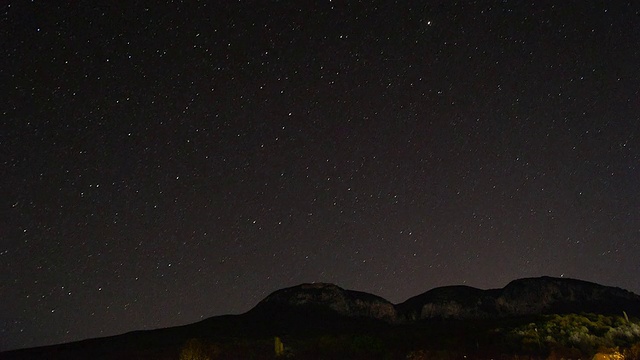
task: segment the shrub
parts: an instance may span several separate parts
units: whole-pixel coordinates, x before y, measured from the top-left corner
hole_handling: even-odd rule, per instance
[[[221,354],[221,350],[218,345],[212,344],[208,344],[198,339],[189,339],[182,348],[180,354],[180,360],[211,360],[216,358]]]

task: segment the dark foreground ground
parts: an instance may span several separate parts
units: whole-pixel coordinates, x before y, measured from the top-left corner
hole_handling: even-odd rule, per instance
[[[267,359],[280,358],[303,359],[563,359],[640,359],[640,320],[633,318],[587,314],[550,315],[493,320],[456,321],[450,320],[432,320],[410,325],[391,325],[376,321],[347,319],[328,314],[301,313],[278,319],[240,316],[228,316],[210,319],[197,324],[176,328],[131,333],[108,338],[96,339],[68,344],[1,353],[0,359],[160,359],[173,360],[236,359]]]

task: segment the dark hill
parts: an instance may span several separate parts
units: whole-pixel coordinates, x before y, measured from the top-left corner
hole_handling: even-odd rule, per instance
[[[448,319],[476,319],[546,314],[583,313],[620,314],[624,311],[633,316],[640,316],[640,296],[619,288],[604,286],[585,281],[563,278],[542,277],[514,280],[502,289],[482,290],[464,286],[457,286],[437,288],[412,298],[396,306],[399,321],[410,321],[435,318]]]
[[[248,315],[272,317],[289,312],[312,311],[328,312],[351,318],[366,318],[394,322],[396,318],[396,312],[393,304],[378,296],[367,293],[343,289],[333,284],[314,283],[312,284],[304,284],[276,291],[259,303]]]
[[[447,286],[433,289],[422,294],[409,299],[401,304],[396,305],[396,309],[398,314],[398,321],[405,322],[409,322],[422,319],[438,318],[447,319],[449,318],[456,319],[482,318],[498,314],[495,308],[496,296],[501,290],[482,290],[467,286]]]

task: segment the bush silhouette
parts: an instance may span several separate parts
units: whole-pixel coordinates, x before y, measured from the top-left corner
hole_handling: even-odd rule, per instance
[[[181,349],[179,360],[212,360],[216,358],[220,355],[220,349],[217,345],[204,343],[204,342],[198,339],[189,339]]]

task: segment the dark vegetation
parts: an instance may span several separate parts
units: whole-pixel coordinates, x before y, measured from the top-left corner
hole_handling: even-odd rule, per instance
[[[185,342],[178,359],[271,359],[276,358],[309,359],[460,359],[468,358],[505,359],[626,359],[640,360],[640,319],[627,319],[623,316],[608,316],[592,314],[566,314],[535,316],[495,320],[437,320],[408,325],[373,326],[362,324],[362,327],[328,332],[286,333],[277,337],[259,337],[252,340],[242,339],[219,341],[212,339],[198,339]],[[275,347],[276,341],[281,341],[284,349],[278,352]]]

